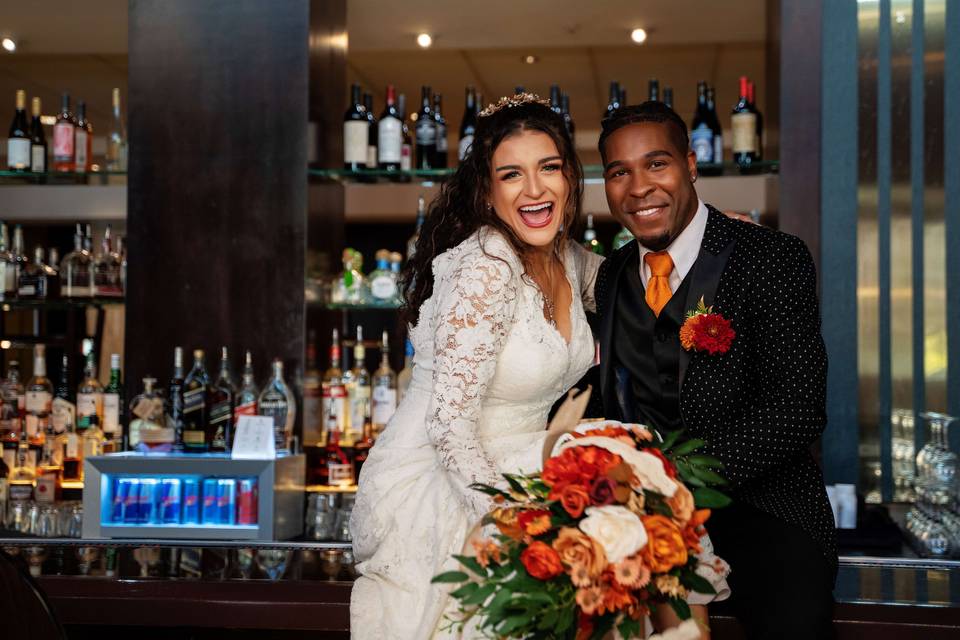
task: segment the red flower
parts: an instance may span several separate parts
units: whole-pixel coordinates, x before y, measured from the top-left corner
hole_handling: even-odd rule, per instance
[[[560,575],[564,571],[559,554],[549,545],[540,541],[535,541],[521,553],[520,559],[529,574],[533,577],[542,580],[548,580]]]
[[[558,485],[565,485],[579,482],[581,477],[580,467],[578,458],[575,447],[562,451],[559,455],[549,458],[544,465],[542,476],[544,483],[551,487]]]
[[[670,478],[676,478],[677,472],[675,467],[672,462],[670,462],[660,450],[654,447],[650,447],[642,450],[660,459],[663,464],[665,472]]]
[[[705,351],[711,355],[727,353],[736,334],[729,320],[716,313],[698,313],[687,318],[680,330],[680,341],[685,350]]]
[[[594,480],[590,488],[590,498],[593,505],[598,506],[610,505],[616,502],[614,495],[616,484],[609,478],[605,477],[601,477]]]
[[[521,511],[518,515],[517,522],[522,531],[532,536],[540,535],[551,529],[551,523],[550,512],[545,510],[529,510],[527,511]]]

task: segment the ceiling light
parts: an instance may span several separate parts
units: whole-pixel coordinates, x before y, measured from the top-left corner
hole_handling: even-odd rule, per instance
[[[538,57],[534,55],[528,55],[524,57],[524,62],[527,64],[534,64],[538,62]]]
[[[631,38],[634,43],[641,44],[645,42],[647,38],[647,32],[642,28],[635,28],[631,33]]]
[[[8,37],[4,37],[2,41],[2,45],[5,50],[12,53],[16,50],[17,46],[16,42],[12,39]]]
[[[420,33],[416,39],[418,45],[422,48],[429,48],[432,44],[433,39],[430,34],[426,33]]]

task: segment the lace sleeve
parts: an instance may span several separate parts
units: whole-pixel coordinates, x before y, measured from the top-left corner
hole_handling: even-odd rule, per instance
[[[603,256],[591,252],[578,243],[571,241],[570,244],[577,275],[583,307],[588,312],[596,312],[596,301],[594,293],[595,285],[600,267],[604,260]]]
[[[488,457],[478,437],[476,428],[484,395],[496,368],[497,358],[513,322],[518,296],[516,266],[487,255],[470,256],[441,283],[437,294],[433,389],[426,426],[427,432],[464,505],[479,518],[489,510],[491,502],[488,496],[469,488],[472,483],[497,484],[503,482],[496,466]]]

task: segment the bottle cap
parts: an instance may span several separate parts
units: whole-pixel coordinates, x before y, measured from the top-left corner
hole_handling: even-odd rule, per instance
[[[111,354],[111,369],[120,369],[121,365],[120,360],[120,354],[113,353],[115,354]]]

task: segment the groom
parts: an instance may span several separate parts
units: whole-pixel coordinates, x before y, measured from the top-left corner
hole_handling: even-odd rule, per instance
[[[820,471],[809,450],[825,429],[826,356],[820,330],[815,267],[806,246],[796,237],[728,218],[699,199],[695,187],[697,168],[684,121],[663,103],[649,102],[620,109],[603,121],[599,146],[603,162],[606,196],[612,215],[638,239],[613,253],[601,268],[595,285],[601,358],[600,391],[605,417],[652,425],[662,431],[683,428],[692,436],[707,440],[711,453],[723,460],[733,505],[715,511],[707,527],[718,555],[730,563],[731,606],[750,638],[831,638],[832,590],[837,564],[834,524]],[[725,353],[685,350],[678,335],[688,313],[702,300],[731,323],[736,335]]]

